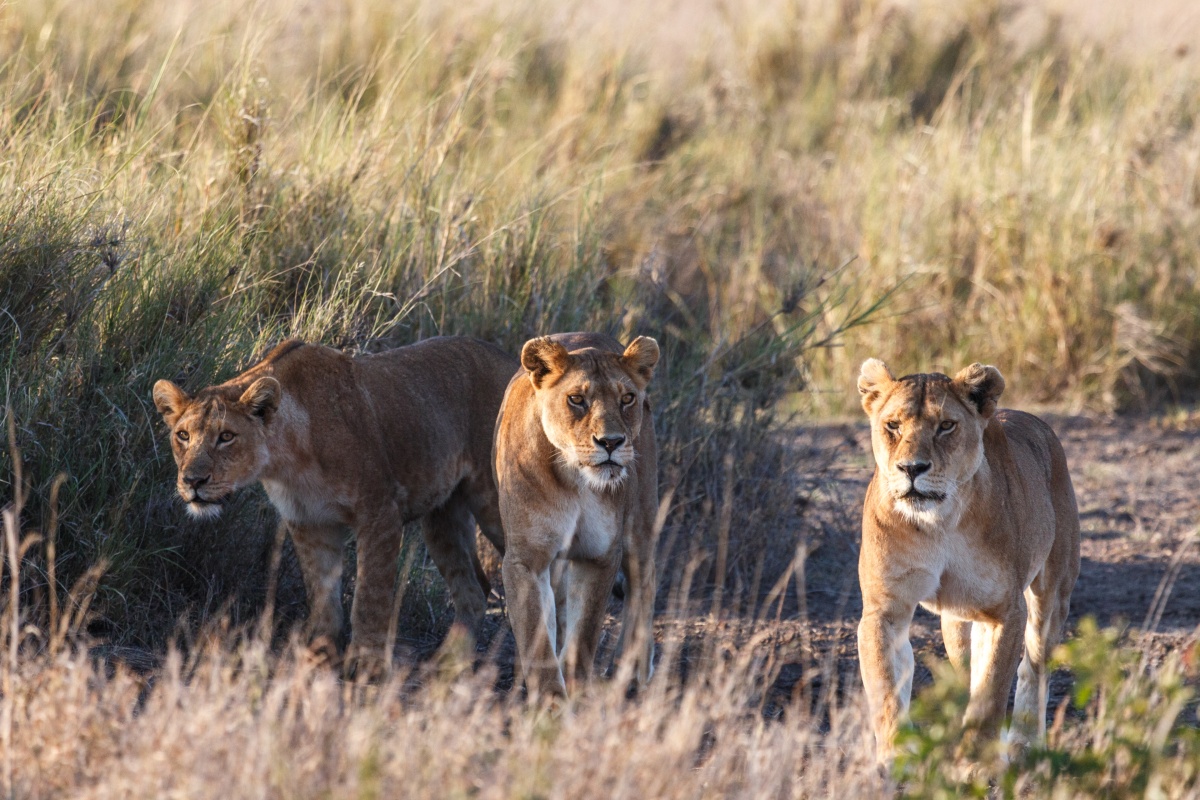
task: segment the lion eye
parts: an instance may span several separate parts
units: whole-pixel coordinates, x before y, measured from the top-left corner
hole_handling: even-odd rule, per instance
[[[940,423],[938,428],[939,432],[945,433],[954,430],[957,424],[955,421],[949,420],[945,420]]]
[[[571,405],[579,407],[583,407],[585,399],[582,395],[577,394],[573,394],[568,396],[568,401]]]
[[[627,406],[632,405],[636,398],[635,394],[631,393],[626,393],[621,397],[621,401],[622,405]]]
[[[236,434],[230,431],[225,431],[220,434],[218,438],[220,443],[226,443],[233,440],[235,438]]]
[[[183,442],[187,442],[190,438],[189,433],[185,430],[180,430],[176,432],[176,436],[179,440]]]
[[[900,421],[892,420],[885,423],[885,426],[889,431],[894,432],[898,431],[900,428]]]

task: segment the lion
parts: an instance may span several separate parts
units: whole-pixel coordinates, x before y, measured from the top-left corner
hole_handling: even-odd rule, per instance
[[[1015,675],[1017,684],[1011,730],[1013,744],[1021,745],[1045,734],[1047,657],[1062,637],[1080,564],[1080,536],[1076,500],[1063,448],[1049,425],[1029,413],[996,409],[1006,381],[995,367],[972,363],[952,379],[943,374],[913,374],[895,380],[884,362],[870,358],[862,364],[858,388],[871,423],[875,472],[866,494],[859,568],[864,613],[857,631],[860,666],[880,760],[891,758],[897,726],[908,710],[914,665],[908,630],[917,604],[940,615],[945,650],[960,674],[969,675],[970,697],[964,718],[969,738],[994,736],[1003,724]]]
[[[517,360],[497,347],[468,337],[438,337],[377,354],[352,357],[327,347],[291,340],[278,345],[257,365],[226,382],[189,395],[173,383],[162,379],[153,386],[153,401],[168,426],[177,470],[177,490],[193,517],[214,518],[237,489],[260,481],[295,546],[309,601],[308,635],[315,647],[337,652],[343,628],[341,593],[344,528],[352,528],[357,540],[357,580],[352,606],[349,660],[382,658],[394,610],[394,591],[403,524],[422,518],[425,545],[450,589],[457,622],[473,632],[484,614],[489,586],[478,561],[472,517],[490,542],[503,552],[504,538],[490,460],[493,427],[507,383],[518,368]]]
[[[608,599],[620,568],[626,577],[620,650],[625,650],[618,678],[644,685],[652,675],[658,492],[656,443],[647,390],[660,354],[655,339],[641,335],[624,348],[612,337],[591,333],[568,333],[531,339],[522,347],[521,368],[509,384],[495,429],[494,466],[506,543],[502,567],[508,614],[517,646],[519,669],[531,694],[565,695],[568,686],[588,681],[595,658]]]

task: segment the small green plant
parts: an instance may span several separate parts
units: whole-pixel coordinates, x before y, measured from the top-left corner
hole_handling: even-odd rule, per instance
[[[934,665],[934,681],[914,699],[909,722],[900,732],[894,774],[904,797],[987,797],[997,790],[1005,797],[1040,796],[1097,797],[1180,797],[1200,787],[1200,729],[1184,715],[1195,711],[1192,704],[1198,647],[1195,643],[1185,651],[1170,654],[1161,664],[1151,665],[1119,628],[1099,628],[1092,618],[1084,618],[1072,639],[1057,648],[1052,661],[1054,669],[1070,671],[1075,687],[1055,711],[1046,741],[1021,749],[1007,747],[1000,741],[974,745],[962,722],[969,691],[962,677],[947,664]]]
[[[897,734],[897,752],[893,767],[893,776],[899,784],[901,796],[942,800],[960,797],[986,797],[996,772],[999,743],[993,742],[973,743],[973,732],[964,725],[963,718],[969,698],[969,686],[964,675],[946,660],[931,664],[934,682],[918,694],[911,704],[909,719]]]
[[[1161,664],[1150,664],[1145,653],[1127,644],[1119,629],[1100,629],[1090,617],[1081,622],[1075,638],[1057,648],[1053,662],[1056,668],[1069,669],[1076,679],[1071,704],[1084,715],[1084,725],[1067,727],[1061,717],[1054,722],[1046,748],[1030,752],[1022,765],[1034,781],[1049,789],[1066,785],[1091,796],[1137,796],[1157,798],[1180,797],[1196,790],[1200,776],[1200,730],[1195,726],[1194,689],[1198,644],[1192,643],[1185,651],[1169,653]]]

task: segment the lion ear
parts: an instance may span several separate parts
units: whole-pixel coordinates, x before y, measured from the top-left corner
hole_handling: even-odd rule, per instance
[[[167,380],[159,380],[154,385],[152,392],[153,401],[157,409],[169,426],[173,425],[186,408],[191,399],[189,395],[172,382]]]
[[[530,340],[523,346],[521,354],[521,364],[528,372],[535,388],[540,388],[547,377],[565,371],[569,363],[570,355],[563,345],[547,335]]]
[[[959,396],[970,405],[975,408],[984,419],[990,418],[997,408],[997,402],[1005,388],[1005,381],[998,369],[993,366],[974,363],[958,373],[953,380],[952,384]]]
[[[862,396],[862,404],[865,412],[870,416],[877,401],[883,392],[894,380],[892,373],[884,362],[875,358],[870,358],[862,363],[857,384],[858,390]]]
[[[282,391],[281,386],[277,379],[267,376],[255,380],[243,393],[239,399],[239,403],[249,408],[251,413],[268,421],[278,408]]]
[[[637,375],[641,377],[644,386],[649,383],[653,376],[655,367],[660,359],[660,349],[655,339],[648,336],[639,336],[628,345],[622,356],[622,362]]]

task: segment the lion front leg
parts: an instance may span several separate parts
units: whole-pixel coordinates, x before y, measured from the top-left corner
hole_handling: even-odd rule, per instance
[[[342,529],[337,526],[312,525],[284,522],[279,523],[291,535],[303,576],[309,607],[306,635],[316,650],[327,650],[331,657],[336,657],[343,629],[342,584],[344,538]]]
[[[858,628],[858,647],[860,667],[877,747],[877,757],[880,762],[887,762],[892,757],[895,738],[900,723],[906,715],[910,701],[914,666],[914,657],[908,631],[916,605],[892,604],[887,606],[866,608]]]
[[[509,547],[503,560],[502,571],[508,615],[516,643],[520,670],[531,695],[540,694],[565,695],[565,685],[556,647],[557,619],[555,596],[550,573],[551,563],[539,554],[525,554],[520,547]]]
[[[391,653],[386,650],[395,612],[395,587],[402,534],[399,514],[362,525],[357,529],[357,577],[351,612],[351,642],[348,655],[350,666],[360,671],[365,668],[369,673],[390,667]]]
[[[975,622],[972,628],[970,667],[971,677],[970,698],[964,717],[964,724],[987,737],[993,736],[998,732],[1006,714],[1009,696],[1022,654],[1026,619],[1026,606],[1024,598],[1018,594],[1019,602],[1014,603],[1001,622]]]

